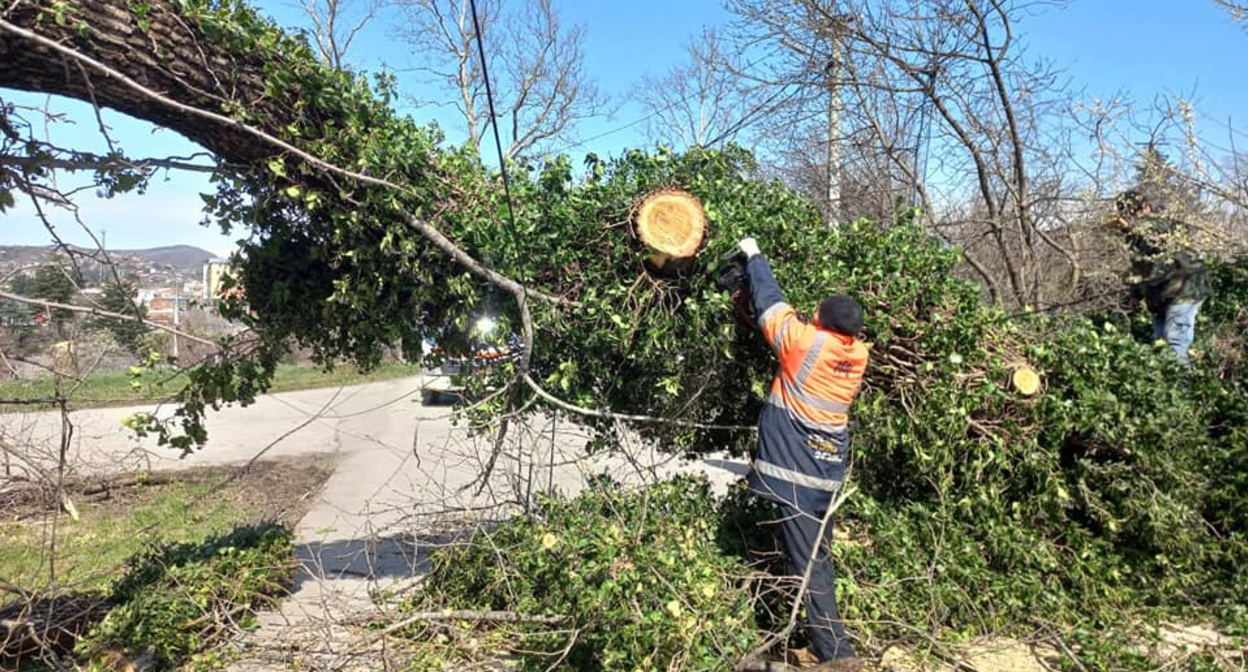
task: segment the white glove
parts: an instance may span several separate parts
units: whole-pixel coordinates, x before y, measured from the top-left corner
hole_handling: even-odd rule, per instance
[[[749,258],[760,254],[760,250],[757,242],[753,237],[748,237],[741,240],[738,244],[739,249]]]

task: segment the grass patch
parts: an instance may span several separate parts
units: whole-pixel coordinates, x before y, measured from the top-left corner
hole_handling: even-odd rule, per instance
[[[274,607],[290,590],[296,569],[293,535],[288,524],[271,521],[250,525],[239,525],[224,533],[202,535],[187,542],[149,545],[130,556],[108,590],[79,591],[64,589],[21,596],[0,606],[0,668],[23,671],[72,669],[102,672],[109,670],[182,670],[186,672],[206,672],[222,668],[237,656],[238,648],[222,646],[241,631],[255,628],[258,610]]]
[[[184,543],[227,532],[237,526],[272,519],[294,522],[304,511],[303,496],[319,487],[330,472],[323,464],[306,460],[300,463],[264,463],[255,465],[250,474],[213,493],[213,489],[227,475],[223,469],[206,469],[188,473],[186,480],[128,489],[108,500],[93,503],[79,502],[80,519],[76,522],[63,513],[58,519],[55,549],[56,585],[84,592],[107,591],[111,586],[128,557],[151,545]],[[29,590],[49,585],[51,513],[28,507],[6,513],[0,520],[0,577]]]
[[[224,531],[247,520],[249,513],[223,501],[201,506],[198,501],[208,493],[209,484],[176,484],[154,487],[159,491],[129,511],[119,512],[106,507],[84,506],[79,522],[62,515],[57,526],[55,560],[57,582],[88,590],[106,587],[124,560],[149,543],[188,541],[211,533]],[[51,520],[43,516],[30,520],[7,522],[0,529],[0,575],[21,586],[44,585],[49,579],[49,537],[52,529]]]
[[[0,514],[0,577],[22,588],[0,601],[0,669],[36,670],[59,669],[70,659],[91,670],[154,669],[217,670],[235,655],[235,649],[219,646],[242,629],[254,627],[256,611],[273,606],[289,589],[294,571],[292,525],[307,511],[314,493],[331,473],[332,465],[322,456],[259,462],[232,481],[222,484],[231,471],[221,467],[176,472],[176,480],[153,479],[146,484],[115,489],[105,501],[78,501],[79,521],[60,513],[56,537],[56,581],[50,581],[48,567],[52,513],[39,502],[23,500]],[[32,633],[57,632],[55,639],[27,635]]]
[[[67,381],[65,390],[72,399],[72,406],[79,409],[129,405],[162,401],[169,398],[187,382],[185,374],[166,371],[146,371],[137,378],[124,371],[91,373],[83,377],[80,385],[77,381]],[[420,374],[420,364],[392,363],[383,365],[365,374],[354,367],[344,365],[327,372],[318,367],[282,365],[277,369],[270,393],[341,386],[395,379]],[[0,401],[52,399],[54,393],[54,379],[50,376],[38,378],[0,381]],[[32,404],[0,403],[0,413],[32,409]],[[137,391],[132,384],[137,380],[143,385]]]

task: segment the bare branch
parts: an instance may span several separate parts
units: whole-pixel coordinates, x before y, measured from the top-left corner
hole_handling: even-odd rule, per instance
[[[554,0],[536,0],[530,3],[486,0],[477,3],[482,34],[478,37],[468,16],[466,0],[400,0],[410,23],[397,33],[423,60],[418,70],[428,73],[430,80],[458,96],[457,108],[463,118],[469,140],[479,148],[491,123],[497,122],[506,133],[504,155],[508,161],[538,153],[550,140],[570,134],[581,121],[608,113],[608,101],[584,70],[584,26],[564,27]],[[483,70],[475,54],[477,39],[483,40],[487,57],[502,64],[491,68],[495,98],[500,119],[490,120],[485,98]]]
[[[49,309],[63,310],[98,317],[127,321],[136,321],[157,329],[206,345],[214,347],[221,347],[218,343],[187,333],[157,322],[137,318],[133,315],[128,315],[106,311],[96,307],[67,304],[26,297],[6,291],[0,289],[0,299],[8,300]]]
[[[300,0],[300,4],[312,24],[312,35],[314,43],[324,63],[335,70],[343,70],[347,68],[347,53],[358,34],[375,16],[380,4],[378,0],[366,0],[363,9],[358,12],[358,16],[353,17],[353,0]]]

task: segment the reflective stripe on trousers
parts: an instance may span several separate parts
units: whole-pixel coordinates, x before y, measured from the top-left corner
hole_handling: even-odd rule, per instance
[[[752,467],[761,474],[775,478],[789,483],[817,490],[832,492],[838,491],[841,485],[841,480],[829,479],[811,475],[785,468],[763,460],[755,460]]]

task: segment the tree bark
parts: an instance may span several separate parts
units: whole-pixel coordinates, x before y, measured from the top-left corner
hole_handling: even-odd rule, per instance
[[[235,106],[246,111],[251,125],[284,136],[280,130],[289,120],[298,91],[265,92],[264,61],[259,55],[233,53],[206,37],[197,22],[184,18],[171,4],[152,1],[143,26],[124,0],[83,0],[73,3],[64,25],[58,25],[48,0],[24,0],[0,17],[9,24],[60,43],[177,102],[229,115]],[[0,87],[67,96],[111,108],[180,133],[230,163],[254,163],[278,152],[235,126],[210,121],[141,95],[123,81],[85,65],[0,23]]]

